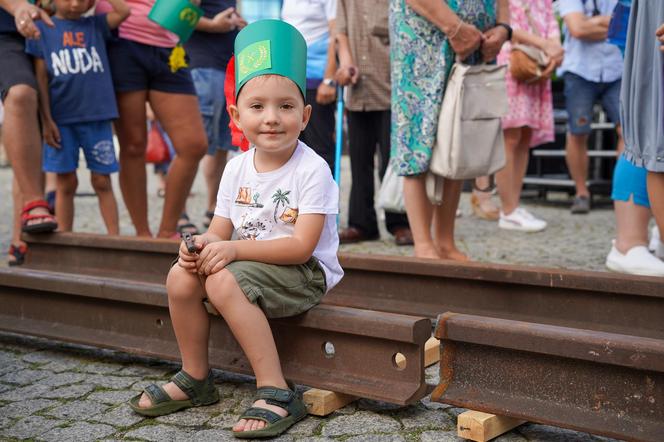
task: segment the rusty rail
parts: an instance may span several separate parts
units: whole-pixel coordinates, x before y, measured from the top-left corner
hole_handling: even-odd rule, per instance
[[[326,304],[428,317],[432,319],[447,311],[631,335],[664,339],[664,292],[660,278],[490,264],[453,264],[399,257],[341,254],[340,258],[346,277],[323,299]],[[166,240],[145,241],[141,239],[79,234],[62,234],[50,236],[28,237],[30,248],[27,267],[58,272],[76,272],[158,283],[163,282],[176,250],[175,242]]]
[[[467,408],[629,440],[656,442],[664,441],[664,340],[654,339],[470,315],[447,313],[439,318],[436,335],[441,341],[441,382],[431,395],[433,400]]]
[[[412,403],[427,394],[424,372],[424,344],[431,335],[430,319],[425,318],[342,307],[321,305],[298,317],[270,321],[281,358],[284,374],[295,382],[315,387],[398,404]],[[8,331],[115,349],[172,360],[179,360],[179,352],[169,317],[166,293],[163,284],[148,283],[85,275],[63,274],[41,270],[0,268],[0,329]],[[216,315],[211,322],[210,362],[215,367],[234,372],[252,374],[251,368],[223,319]],[[395,364],[398,352],[405,357],[406,367]]]

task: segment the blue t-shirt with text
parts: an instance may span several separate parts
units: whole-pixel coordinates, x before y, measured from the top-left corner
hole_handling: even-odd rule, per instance
[[[36,22],[42,34],[39,40],[26,40],[26,52],[44,60],[48,74],[51,111],[54,121],[59,124],[67,124],[116,119],[118,114],[106,48],[106,41],[111,35],[105,14],[88,17],[82,17],[77,20],[68,20],[51,17],[55,25],[52,29],[41,22]]]

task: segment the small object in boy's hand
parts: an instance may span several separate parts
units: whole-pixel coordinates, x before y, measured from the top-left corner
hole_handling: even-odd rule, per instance
[[[188,232],[183,232],[181,236],[186,246],[189,253],[198,253],[198,249],[193,239],[192,233]]]

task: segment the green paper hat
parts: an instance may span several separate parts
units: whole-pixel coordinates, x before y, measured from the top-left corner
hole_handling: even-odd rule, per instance
[[[235,40],[235,76],[236,82],[235,97],[246,82],[255,77],[262,75],[276,74],[289,78],[298,86],[304,96],[306,96],[306,70],[307,48],[305,40],[298,30],[291,25],[283,21],[270,19],[257,21],[245,27],[237,36]]]
[[[161,26],[179,36],[181,42],[185,42],[191,35],[204,12],[202,9],[194,5],[188,0],[156,0],[148,16],[147,17]]]

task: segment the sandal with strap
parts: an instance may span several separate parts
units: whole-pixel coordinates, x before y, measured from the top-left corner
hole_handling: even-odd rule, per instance
[[[30,212],[36,208],[42,208],[49,210],[48,203],[44,200],[35,200],[26,203],[22,208],[21,221],[21,230],[25,233],[50,233],[57,229],[58,225],[54,216],[50,213],[36,214],[30,214]],[[41,220],[41,222],[33,223],[30,222],[36,220]]]
[[[214,216],[214,211],[206,211],[204,215],[204,218],[203,225],[205,228],[209,228],[210,225]]]
[[[186,408],[203,406],[213,404],[219,401],[219,394],[214,382],[211,370],[205,380],[197,380],[182,370],[172,376],[171,381],[176,385],[187,395],[189,399],[183,400],[173,400],[163,388],[163,387],[156,384],[150,384],[142,391],[151,399],[151,406],[147,407],[140,407],[139,402],[143,393],[138,394],[129,401],[129,405],[135,412],[144,416],[153,417],[166,415]]]
[[[177,223],[176,230],[180,235],[186,232],[194,235],[198,235],[199,231],[196,225],[192,223],[186,213],[182,213]]]
[[[10,266],[18,266],[24,263],[28,248],[26,244],[16,245],[11,243],[8,253],[9,257],[13,257],[15,259],[8,259],[7,263]]]
[[[233,432],[234,437],[242,439],[273,437],[280,435],[293,425],[307,416],[307,409],[305,404],[298,394],[290,389],[284,389],[273,387],[260,387],[257,391],[254,401],[263,399],[268,404],[280,407],[287,411],[288,415],[284,417],[268,409],[253,406],[247,409],[239,418],[239,420],[245,419],[265,421],[266,425],[263,429],[256,430]]]

